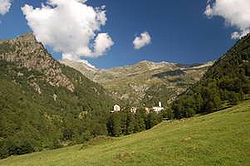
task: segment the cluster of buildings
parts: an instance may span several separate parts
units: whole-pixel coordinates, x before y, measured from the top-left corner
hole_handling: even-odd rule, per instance
[[[155,106],[151,108],[149,108],[145,107],[146,114],[147,113],[148,113],[152,111],[158,113],[159,113],[164,110],[164,108],[161,103],[160,101],[158,105],[159,106]],[[120,112],[121,111],[121,107],[120,106],[116,104],[115,106],[114,104],[113,111],[112,109],[111,113],[117,112]],[[137,112],[137,108],[135,107],[131,107],[130,111],[131,113],[135,113]]]

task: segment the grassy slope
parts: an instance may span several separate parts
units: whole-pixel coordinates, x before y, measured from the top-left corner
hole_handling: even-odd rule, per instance
[[[164,122],[150,130],[136,134],[113,139],[99,142],[92,145],[83,146],[79,145],[66,148],[49,151],[45,151],[21,156],[14,156],[0,161],[0,165],[74,165],[156,165],[248,165],[250,161],[250,101],[246,101],[232,108],[204,116],[196,117],[184,120],[169,122]]]

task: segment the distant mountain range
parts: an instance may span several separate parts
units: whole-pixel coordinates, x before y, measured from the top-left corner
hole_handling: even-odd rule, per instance
[[[118,102],[125,104],[137,106],[145,106],[150,107],[156,104],[160,101],[165,105],[173,101],[178,95],[182,93],[191,85],[200,80],[200,79],[209,67],[213,65],[213,62],[209,62],[204,64],[184,65],[173,63],[165,62],[161,62],[157,63],[148,61],[142,61],[136,64],[119,67],[108,69],[97,69],[90,66],[84,62],[76,62],[65,59],[65,60],[60,61],[61,63],[69,66],[79,71],[84,75],[93,81],[101,84],[104,88],[108,90],[117,101]]]

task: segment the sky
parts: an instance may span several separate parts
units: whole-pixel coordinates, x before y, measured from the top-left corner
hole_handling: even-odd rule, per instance
[[[0,0],[0,39],[12,38],[27,32],[33,32],[38,40],[43,43],[55,59],[65,58],[77,61],[87,61],[98,68],[108,68],[136,63],[143,60],[148,60],[156,62],[166,61],[185,64],[202,63],[217,59],[231,47],[240,38],[248,33],[250,29],[250,0],[194,0],[190,1],[184,0],[92,0],[45,0],[41,1],[37,0]]]

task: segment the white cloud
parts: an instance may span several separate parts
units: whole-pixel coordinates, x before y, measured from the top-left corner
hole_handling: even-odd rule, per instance
[[[99,33],[95,39],[94,48],[95,56],[103,55],[102,54],[102,53],[107,51],[107,49],[109,49],[114,43],[110,37],[107,33]]]
[[[79,60],[84,57],[96,57],[104,55],[111,47],[114,43],[110,37],[107,33],[100,33],[101,27],[105,25],[107,20],[105,12],[105,6],[98,8],[94,8],[85,4],[86,0],[48,0],[47,4],[42,4],[41,8],[34,8],[31,6],[26,4],[22,9],[23,12],[28,22],[28,24],[32,30],[38,41],[53,48],[56,51],[62,52],[63,57],[72,60]]]
[[[142,47],[146,47],[145,46],[150,44],[151,42],[151,37],[148,32],[144,32],[139,35],[141,36],[137,36],[134,40],[133,42],[134,48],[135,49],[141,49]]]
[[[3,15],[5,15],[8,11],[9,13],[9,10],[11,6],[11,0],[0,0],[0,14]]]
[[[236,39],[240,38],[244,36],[250,32],[250,0],[208,0],[206,9],[204,13],[204,14],[210,18],[217,16],[223,17],[225,19],[225,23],[230,26],[234,27],[238,29],[238,31],[231,34],[232,39]]]

